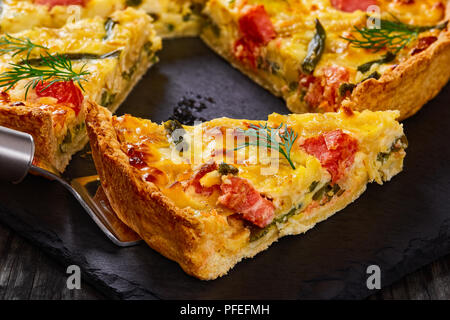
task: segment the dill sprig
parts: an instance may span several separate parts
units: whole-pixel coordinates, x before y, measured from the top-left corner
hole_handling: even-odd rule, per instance
[[[87,80],[83,77],[89,74],[84,65],[77,71],[74,70],[70,59],[60,54],[52,55],[46,51],[45,55],[41,54],[39,67],[34,66],[27,60],[23,60],[18,63],[11,63],[12,69],[0,74],[0,87],[6,87],[5,91],[9,90],[18,82],[25,79],[29,79],[26,85],[25,98],[26,99],[29,89],[34,88],[41,82],[51,80],[42,91],[44,91],[55,82],[75,81],[84,92],[81,82]]]
[[[28,59],[32,50],[36,48],[45,49],[43,50],[48,50],[46,47],[36,44],[30,41],[30,39],[26,38],[23,39],[14,37],[8,34],[6,34],[0,37],[0,55],[5,55],[3,54],[11,53],[13,57],[21,53],[26,52],[26,59]]]
[[[292,169],[296,169],[290,157],[290,153],[293,145],[297,138],[298,138],[298,134],[293,130],[288,127],[282,123],[276,128],[268,127],[267,123],[264,125],[260,124],[256,125],[251,124],[248,130],[243,130],[244,136],[249,138],[250,141],[247,141],[241,145],[234,149],[237,150],[250,146],[262,146],[267,148],[276,150],[286,158]],[[256,141],[252,141],[251,137],[256,138]]]
[[[85,69],[85,65],[83,65],[78,72],[73,69],[72,62],[70,58],[64,54],[51,54],[46,47],[33,43],[29,38],[20,39],[7,34],[0,38],[0,55],[11,53],[13,57],[21,53],[26,53],[26,57],[17,63],[10,63],[11,69],[0,74],[0,88],[6,87],[5,91],[7,91],[20,81],[25,79],[29,79],[25,86],[25,100],[30,88],[35,88],[41,82],[50,80],[46,87],[41,90],[44,91],[55,82],[75,81],[84,92],[81,82],[87,80],[83,77],[90,73]],[[45,54],[40,54],[39,65],[35,66],[32,62],[37,59],[30,59],[31,51],[36,48],[41,48]]]
[[[379,28],[375,27],[370,28],[366,27],[360,28],[355,26],[353,30],[357,33],[357,37],[348,38],[344,37],[343,38],[351,43],[354,47],[373,50],[374,52],[378,52],[383,49],[386,49],[396,54],[405,47],[418,38],[420,33],[434,29],[445,29],[449,21],[446,21],[440,24],[432,26],[418,26],[407,24],[402,22],[396,17],[392,15],[394,21],[391,20],[381,19]]]

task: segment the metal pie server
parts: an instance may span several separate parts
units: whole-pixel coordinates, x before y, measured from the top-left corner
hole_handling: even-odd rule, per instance
[[[7,128],[0,126],[0,180],[8,181],[14,183],[19,183],[30,173],[58,182],[62,185],[70,192],[86,211],[92,219],[109,239],[115,244],[122,247],[126,247],[136,245],[142,241],[140,237],[132,230],[118,219],[108,201],[99,182],[98,176],[91,176],[78,178],[68,181],[61,177],[53,173],[32,164],[35,151],[35,147],[33,137],[29,134]]]

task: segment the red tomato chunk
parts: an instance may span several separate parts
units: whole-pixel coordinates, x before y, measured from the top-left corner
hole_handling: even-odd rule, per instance
[[[316,157],[324,168],[331,174],[332,179],[332,183],[336,183],[339,179],[343,177],[347,168],[353,164],[354,156],[358,149],[358,143],[356,139],[338,129],[333,131],[327,132],[319,136],[306,139],[301,145],[305,150],[308,153]]]
[[[84,98],[80,88],[73,83],[73,81],[56,82],[49,85],[49,82],[43,81],[40,81],[35,88],[37,96],[42,97],[52,97],[57,99],[58,103],[71,104],[74,111],[75,111],[76,115],[80,112],[82,103]]]
[[[223,194],[219,198],[219,203],[230,209],[242,214],[243,218],[262,228],[271,223],[273,219],[275,210],[272,202],[263,197],[250,183],[248,180],[237,177],[230,177],[227,181],[223,182],[220,187]]]

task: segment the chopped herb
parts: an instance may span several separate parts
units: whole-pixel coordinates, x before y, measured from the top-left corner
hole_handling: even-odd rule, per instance
[[[276,75],[280,69],[280,65],[276,62],[268,61],[270,68],[272,74]]]
[[[135,7],[140,5],[142,2],[142,0],[126,0],[126,5],[129,6]]]
[[[174,31],[175,27],[174,25],[169,23],[168,25],[167,23],[167,30],[170,32]]]
[[[116,94],[114,94],[106,90],[104,91],[103,92],[101,98],[101,105],[106,108],[108,108],[113,104],[116,97]]]
[[[289,88],[291,91],[295,91],[297,90],[299,85],[298,82],[293,81],[289,83]]]
[[[302,64],[302,69],[305,74],[311,74],[314,70],[320,60],[325,48],[326,34],[325,30],[318,19],[315,19],[315,26],[316,30],[315,34],[310,42],[308,46],[306,58],[304,60]]]
[[[175,130],[183,130],[184,132],[184,129],[181,123],[177,120],[169,120],[164,123],[164,126],[166,130],[169,135],[172,135]]]
[[[136,63],[132,65],[128,71],[126,71],[122,72],[122,76],[124,79],[129,81],[130,80],[137,69],[137,63]]]
[[[202,4],[198,3],[192,3],[189,7],[189,8],[193,14],[200,15],[202,14],[203,6]]]
[[[251,228],[250,235],[250,242],[253,242],[258,240],[265,236],[269,231],[271,228],[275,227],[275,224],[271,224],[263,228],[256,228],[258,227]]]
[[[363,73],[369,71],[374,64],[383,64],[391,62],[396,59],[396,55],[388,51],[385,55],[383,55],[381,59],[370,61],[359,66],[358,66],[357,70]]]
[[[218,168],[218,172],[222,175],[226,175],[231,174],[235,175],[238,174],[239,170],[239,169],[229,164],[223,163],[223,162],[219,164]]]
[[[401,136],[403,137],[398,138],[393,142],[391,146],[387,152],[381,152],[377,154],[377,161],[384,163],[390,156],[392,153],[397,152],[408,147],[408,141],[405,135]]]
[[[85,124],[86,123],[82,122],[78,124],[74,127],[74,134],[77,135],[77,134],[85,129]]]
[[[153,64],[155,64],[159,61],[159,57],[156,55],[155,55],[151,58],[150,62]]]
[[[109,17],[108,17],[105,22],[104,25],[105,31],[105,35],[103,38],[103,40],[105,40],[109,39],[117,22],[112,19]]]
[[[290,211],[280,216],[275,218],[273,222],[274,223],[283,223],[287,222],[288,219],[293,216],[301,209],[302,205],[303,204],[300,204],[290,210]]]
[[[148,57],[149,57],[154,53],[152,49],[153,43],[149,41],[147,42],[143,45],[143,48],[145,52],[146,52]]]
[[[298,137],[298,134],[293,130],[289,128],[281,123],[279,127],[275,128],[269,128],[266,122],[265,126],[261,124],[257,125],[250,124],[250,129],[246,130],[242,130],[245,136],[249,138],[256,138],[257,141],[247,141],[243,144],[234,149],[237,150],[250,146],[262,146],[267,148],[276,150],[286,158],[292,169],[296,169],[290,157],[290,152],[292,147],[294,143]],[[281,141],[277,141],[279,137]]]
[[[205,23],[205,27],[209,27],[213,33],[216,37],[220,37],[220,35],[221,31],[219,26],[213,21],[209,18],[207,18]]]
[[[153,22],[158,21],[160,19],[160,15],[157,13],[148,13],[148,14],[153,20]]]
[[[63,144],[67,144],[72,142],[72,135],[71,130],[68,130],[67,133],[64,138],[62,142]]]
[[[379,72],[375,71],[372,73],[367,77],[360,82],[363,82],[367,80],[372,79],[378,80],[379,78],[380,80],[381,74]]]
[[[345,97],[349,91],[350,95],[356,87],[357,85],[358,84],[348,83],[342,83],[339,88],[339,94],[341,97]]]

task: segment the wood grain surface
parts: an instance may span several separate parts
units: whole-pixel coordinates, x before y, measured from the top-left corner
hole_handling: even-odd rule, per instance
[[[69,290],[66,285],[67,277],[66,270],[67,266],[57,263],[36,247],[20,236],[16,234],[7,227],[0,224],[0,299],[66,300],[79,299],[106,299],[103,295],[84,281],[79,290]],[[450,255],[449,255],[407,276],[398,282],[375,293],[369,299],[379,300],[384,299],[406,299],[421,300],[440,299],[438,300],[450,299]]]

